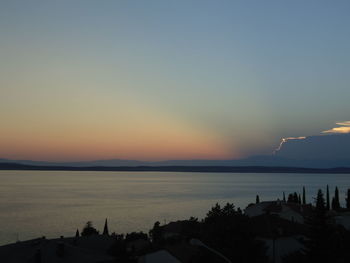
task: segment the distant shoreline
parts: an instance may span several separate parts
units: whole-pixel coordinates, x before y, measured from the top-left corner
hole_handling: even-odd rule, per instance
[[[64,166],[45,166],[29,165],[14,163],[0,163],[0,170],[6,170],[51,171],[135,171],[144,172],[148,171],[153,172],[195,172],[208,173],[212,172],[219,173],[299,173],[322,174],[350,174],[350,168],[345,167],[329,168],[314,168],[292,167],[280,167],[258,166],[119,166],[115,167],[97,166],[80,167]]]

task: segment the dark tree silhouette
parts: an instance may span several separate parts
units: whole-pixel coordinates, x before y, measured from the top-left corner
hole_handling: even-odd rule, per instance
[[[302,254],[298,254],[301,258],[295,262],[322,263],[335,262],[345,262],[342,249],[343,245],[338,242],[342,239],[339,235],[339,232],[331,222],[327,209],[325,200],[322,191],[318,190],[316,201],[316,206],[314,210],[311,215],[307,217],[305,222],[308,229],[304,242],[305,248]]]
[[[333,199],[332,200],[332,209],[335,210],[339,210],[340,208],[339,192],[338,187],[336,187],[335,190],[335,195]]]
[[[87,236],[99,234],[99,233],[93,226],[91,221],[88,221],[84,227],[81,233],[81,236]]]
[[[206,216],[206,220],[211,220],[212,218],[216,218],[220,216],[221,216],[221,207],[217,202],[214,207],[210,208],[212,209],[208,211]]]
[[[161,242],[162,238],[162,233],[160,225],[160,222],[158,221],[156,222],[155,222],[153,227],[150,231],[149,234],[153,243],[157,244]]]
[[[298,203],[298,201],[299,201],[297,192],[294,192],[293,197],[294,203]]]
[[[294,262],[303,263],[337,263],[350,262],[350,232],[343,227],[335,225],[332,221],[327,210],[326,203],[321,190],[318,190],[317,197],[315,201],[316,206],[310,215],[305,218],[305,224],[307,229],[303,243],[305,247],[302,251],[295,252],[287,256],[283,259],[283,263],[290,263]]]
[[[299,203],[299,197],[297,193],[295,192],[290,194],[289,193],[287,202],[290,203]]]
[[[260,200],[259,195],[256,195],[256,204],[260,203]]]
[[[148,240],[148,236],[145,232],[144,234],[141,230],[141,232],[133,232],[126,234],[125,240],[128,242],[128,241],[141,240],[139,239],[144,240]]]
[[[76,231],[75,237],[79,237],[80,235],[78,228]]]
[[[103,233],[103,235],[109,235],[108,225],[107,221],[107,217],[105,220],[105,221]]]
[[[303,187],[302,201],[302,205],[303,203],[305,206],[306,202],[306,198],[305,187]]]
[[[286,202],[285,192],[283,192],[283,202]]]
[[[234,262],[268,262],[265,253],[265,249],[262,243],[256,240],[251,230],[250,219],[246,216],[236,210],[234,205],[231,203],[227,203],[223,208],[218,204],[212,207],[203,221],[201,229],[201,235],[199,239],[212,248],[220,252]],[[194,262],[222,262],[218,261],[217,257],[212,258],[208,258],[209,254]]]
[[[237,210],[236,212],[234,204],[230,203],[228,203],[223,207],[222,211],[223,215],[227,217],[231,217],[237,214]]]
[[[330,210],[330,203],[329,188],[327,184],[326,195],[326,209],[329,210]]]
[[[321,189],[319,189],[317,194],[316,201],[316,210],[319,211],[324,211],[326,209],[325,204],[325,202],[323,194]]]

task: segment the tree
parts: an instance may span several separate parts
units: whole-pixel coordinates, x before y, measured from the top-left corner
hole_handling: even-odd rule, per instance
[[[298,203],[298,201],[299,201],[297,192],[294,192],[293,197],[294,203]]]
[[[228,203],[222,207],[218,204],[214,206],[208,211],[207,215],[201,223],[200,233],[196,236],[205,244],[226,256],[228,258],[233,262],[241,263],[242,262],[267,262],[265,255],[265,250],[262,242],[257,240],[251,230],[253,226],[248,217],[237,210],[235,208],[234,204]],[[194,261],[195,262],[218,262],[215,254],[209,253],[208,255],[202,253],[201,258]]]
[[[231,217],[237,214],[236,209],[235,211],[235,207],[233,203],[228,203],[222,208],[222,212],[221,210],[223,216]]]
[[[79,230],[77,228],[75,237],[79,237],[80,235]]]
[[[84,227],[81,233],[81,236],[85,236],[96,235],[100,233],[93,227],[93,226],[91,221],[88,221]]]
[[[283,202],[286,202],[285,192],[283,192]]]
[[[335,195],[333,199],[332,200],[332,209],[335,210],[339,210],[340,208],[339,193],[339,191],[337,187],[335,189]]]
[[[135,232],[127,233],[125,237],[125,239],[127,242],[131,241],[140,240],[140,239],[148,241],[146,240],[148,240],[148,236],[145,232],[144,234],[141,230],[141,232]]]
[[[306,204],[306,200],[305,187],[303,187],[302,201],[302,204],[306,205],[304,204]]]
[[[298,198],[298,204],[301,204],[301,197],[299,193]]]
[[[323,194],[321,189],[319,189],[317,194],[316,201],[316,210],[320,211],[324,211],[326,207],[325,206],[325,202]]]
[[[326,206],[327,210],[330,210],[330,203],[329,188],[327,184],[327,188],[326,192],[327,190],[326,195]]]
[[[316,209],[312,212],[310,216],[306,217],[305,223],[307,227],[306,238],[304,241],[305,248],[303,251],[303,259],[294,262],[306,262],[310,263],[315,262],[319,263],[334,262],[344,262],[342,261],[338,261],[339,251],[340,247],[336,241],[340,238],[335,237],[335,233],[334,226],[330,222],[327,212],[326,202],[321,189],[319,189],[317,194],[316,201]]]
[[[152,242],[156,244],[161,242],[162,236],[161,237],[162,233],[160,225],[160,222],[158,221],[156,222],[155,222],[153,227],[150,231],[149,234],[152,240]]]
[[[287,203],[293,203],[294,202],[294,198],[293,194],[289,194],[288,196]]]
[[[103,231],[103,235],[109,235],[109,233],[107,219],[106,217],[105,221],[104,230]]]
[[[260,200],[259,195],[256,195],[256,204],[260,203]]]
[[[337,263],[346,262],[350,262],[349,244],[350,240],[350,234],[345,228],[337,226],[332,223],[328,214],[324,196],[321,190],[318,190],[317,197],[315,198],[316,208],[305,219],[306,232],[305,233],[305,238],[302,242],[305,248],[300,251],[291,254],[283,259],[283,262],[289,263],[293,262],[306,263],[326,263],[333,262]]]
[[[210,208],[212,209],[208,211],[206,217],[207,220],[211,220],[212,218],[216,218],[220,216],[221,214],[221,207],[217,202],[214,207]]]
[[[350,189],[347,190],[346,204],[346,208],[349,209],[350,209]]]
[[[299,203],[299,198],[297,193],[295,192],[293,193],[292,193],[288,195],[288,199],[287,202],[290,203]]]

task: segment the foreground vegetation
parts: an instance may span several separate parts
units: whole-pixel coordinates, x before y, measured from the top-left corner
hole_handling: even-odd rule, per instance
[[[170,251],[185,251],[183,257],[188,259],[187,262],[223,262],[221,258],[207,249],[195,247],[190,244],[192,239],[197,239],[234,262],[275,262],[274,250],[272,257],[267,257],[267,246],[263,240],[274,240],[287,236],[299,236],[303,248],[282,258],[283,262],[350,262],[350,232],[341,225],[337,225],[334,218],[336,214],[349,211],[350,205],[350,198],[346,199],[346,209],[340,206],[338,189],[336,188],[334,196],[330,203],[329,190],[327,185],[326,199],[320,189],[315,199],[310,213],[306,216],[303,224],[286,220],[275,215],[267,213],[260,216],[250,217],[244,214],[240,208],[235,208],[234,204],[228,203],[223,206],[217,204],[210,209],[202,220],[192,217],[187,220],[173,222],[163,226],[157,221],[148,234],[140,232],[125,235],[111,234],[115,239],[115,243],[109,250],[110,255],[114,255],[119,262],[135,262],[138,256],[162,249]],[[287,201],[283,195],[284,203],[305,205],[305,187],[301,196],[296,193],[289,194]],[[89,235],[98,234],[89,221],[83,230],[82,235]],[[144,245],[140,248],[127,245],[138,240],[144,240]],[[108,235],[108,227],[106,222],[103,234]],[[260,202],[260,196],[256,196],[256,203]],[[350,196],[350,190],[348,190],[348,197]]]

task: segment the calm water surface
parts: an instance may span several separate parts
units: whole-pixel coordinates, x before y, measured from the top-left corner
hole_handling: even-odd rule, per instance
[[[166,172],[82,172],[60,171],[0,171],[0,245],[12,242],[34,238],[44,235],[50,238],[62,235],[67,236],[73,236],[77,228],[81,229],[86,221],[92,221],[99,230],[103,229],[104,219],[108,218],[110,231],[120,233],[135,231],[148,231],[158,219],[162,223],[174,220],[185,219],[191,216],[203,218],[208,210],[217,202],[221,203],[232,202],[238,207],[244,208],[250,203],[255,201],[256,194],[260,194],[260,200],[274,200],[282,197],[282,192],[302,191],[302,186],[306,186],[307,194],[307,201],[312,202],[318,188],[324,189],[328,183],[332,196],[336,185],[340,188],[341,200],[344,201],[346,188],[350,188],[350,175],[318,174],[242,174],[220,173],[188,173]]]

